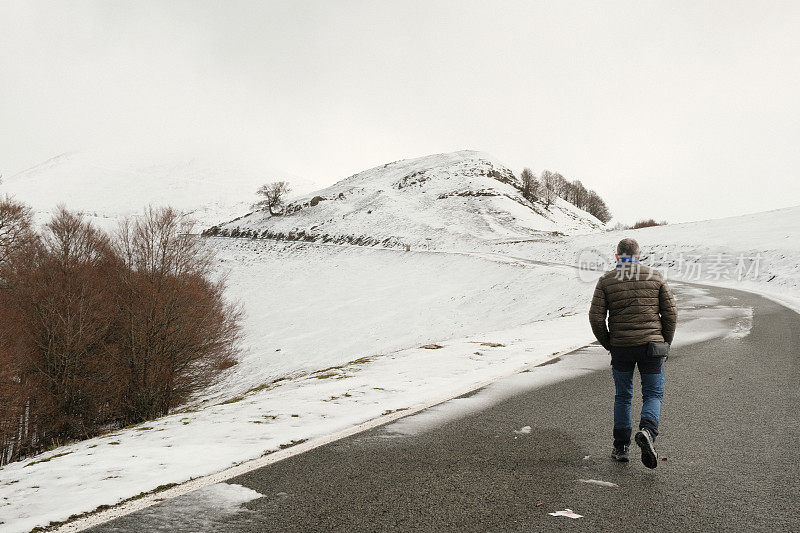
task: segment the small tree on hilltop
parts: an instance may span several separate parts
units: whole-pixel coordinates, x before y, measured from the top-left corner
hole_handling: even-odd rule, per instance
[[[279,181],[263,185],[257,190],[257,194],[263,198],[252,207],[263,209],[268,208],[271,215],[280,215],[283,211],[279,208],[283,207],[286,196],[292,191],[287,181]]]

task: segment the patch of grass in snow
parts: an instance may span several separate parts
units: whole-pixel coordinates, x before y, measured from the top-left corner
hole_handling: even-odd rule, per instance
[[[384,411],[381,416],[383,416],[396,412],[407,410],[409,408],[400,408],[396,409],[389,409]]]
[[[289,377],[281,377],[273,380],[269,382],[261,384],[255,387],[248,389],[244,394],[246,395],[252,393],[259,392],[264,390],[268,390],[274,387],[282,381],[286,381],[290,379]]]
[[[289,443],[280,444],[279,447],[281,449],[285,449],[302,443],[307,441],[308,439],[305,438],[297,440],[293,440]]]
[[[336,400],[342,398],[349,398],[353,395],[348,392],[345,393],[339,396],[333,395],[332,397],[331,395],[329,399],[322,400],[326,402]]]
[[[494,347],[492,348],[501,347],[505,347],[505,345],[501,343],[489,342],[483,342],[482,341],[481,346]]]
[[[244,394],[248,394],[270,389],[270,388],[274,387],[274,382],[269,382],[271,383],[264,383],[255,387],[248,389]]]
[[[342,379],[346,377],[346,375],[342,373],[334,371],[330,371],[332,372],[327,372],[319,374],[316,373],[309,376],[314,379],[330,379],[328,378]]]
[[[241,401],[244,400],[244,396],[240,395],[229,399],[219,403],[216,405],[226,405],[236,403]]]
[[[440,349],[444,347],[442,345],[434,344],[427,344],[420,347],[422,349]]]
[[[135,428],[136,431],[145,431],[154,429],[154,428],[150,426],[147,426],[143,427]]]
[[[365,356],[352,360],[344,364],[330,367],[311,373],[310,377],[316,379],[330,379],[328,378],[342,379],[348,377],[345,372],[354,367],[366,364],[378,357],[380,357],[380,353],[379,355]]]
[[[110,445],[120,445],[120,442],[118,441],[113,441],[108,443]]]
[[[33,461],[27,464],[22,468],[27,467],[37,464],[47,462],[58,457],[61,457],[72,453],[71,451],[69,452],[65,452],[53,455],[49,457]]]

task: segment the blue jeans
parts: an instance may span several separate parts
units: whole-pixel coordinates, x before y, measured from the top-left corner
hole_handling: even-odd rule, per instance
[[[665,379],[663,368],[663,360],[650,358],[646,354],[646,345],[630,347],[620,347],[612,346],[611,350],[614,382],[616,390],[614,406],[614,446],[630,445],[632,427],[631,406],[633,395],[633,382],[634,368],[638,365],[641,378],[643,403],[640,420],[639,428],[646,428],[654,439],[658,434],[658,426],[660,418]]]

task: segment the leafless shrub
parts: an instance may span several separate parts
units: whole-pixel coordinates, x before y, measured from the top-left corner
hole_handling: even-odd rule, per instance
[[[116,302],[122,316],[117,333],[120,367],[125,369],[125,389],[122,405],[125,422],[137,422],[165,414],[173,407],[185,401],[191,393],[207,385],[219,370],[233,364],[239,333],[240,310],[224,302],[224,280],[211,281],[212,255],[191,232],[191,227],[172,209],[149,209],[141,218],[126,221],[121,225],[115,244],[124,267],[118,270],[119,281]]]
[[[235,363],[240,311],[224,300],[224,280],[213,280],[213,258],[172,209],[148,209],[144,216],[124,222],[113,239],[62,207],[40,234],[32,233],[0,267],[4,282],[0,292],[0,465],[64,441],[90,437],[109,425],[124,425],[166,414],[212,380],[219,371]]]
[[[634,223],[629,229],[638,229],[648,227],[652,227],[656,226],[667,225],[667,221],[662,221],[658,222],[651,218],[652,219],[646,219],[640,220]]]

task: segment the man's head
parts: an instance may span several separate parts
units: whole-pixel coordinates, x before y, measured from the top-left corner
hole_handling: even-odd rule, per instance
[[[640,255],[640,249],[638,244],[636,240],[629,238],[625,238],[618,243],[616,257],[618,261],[621,258],[634,258],[638,259]]]

